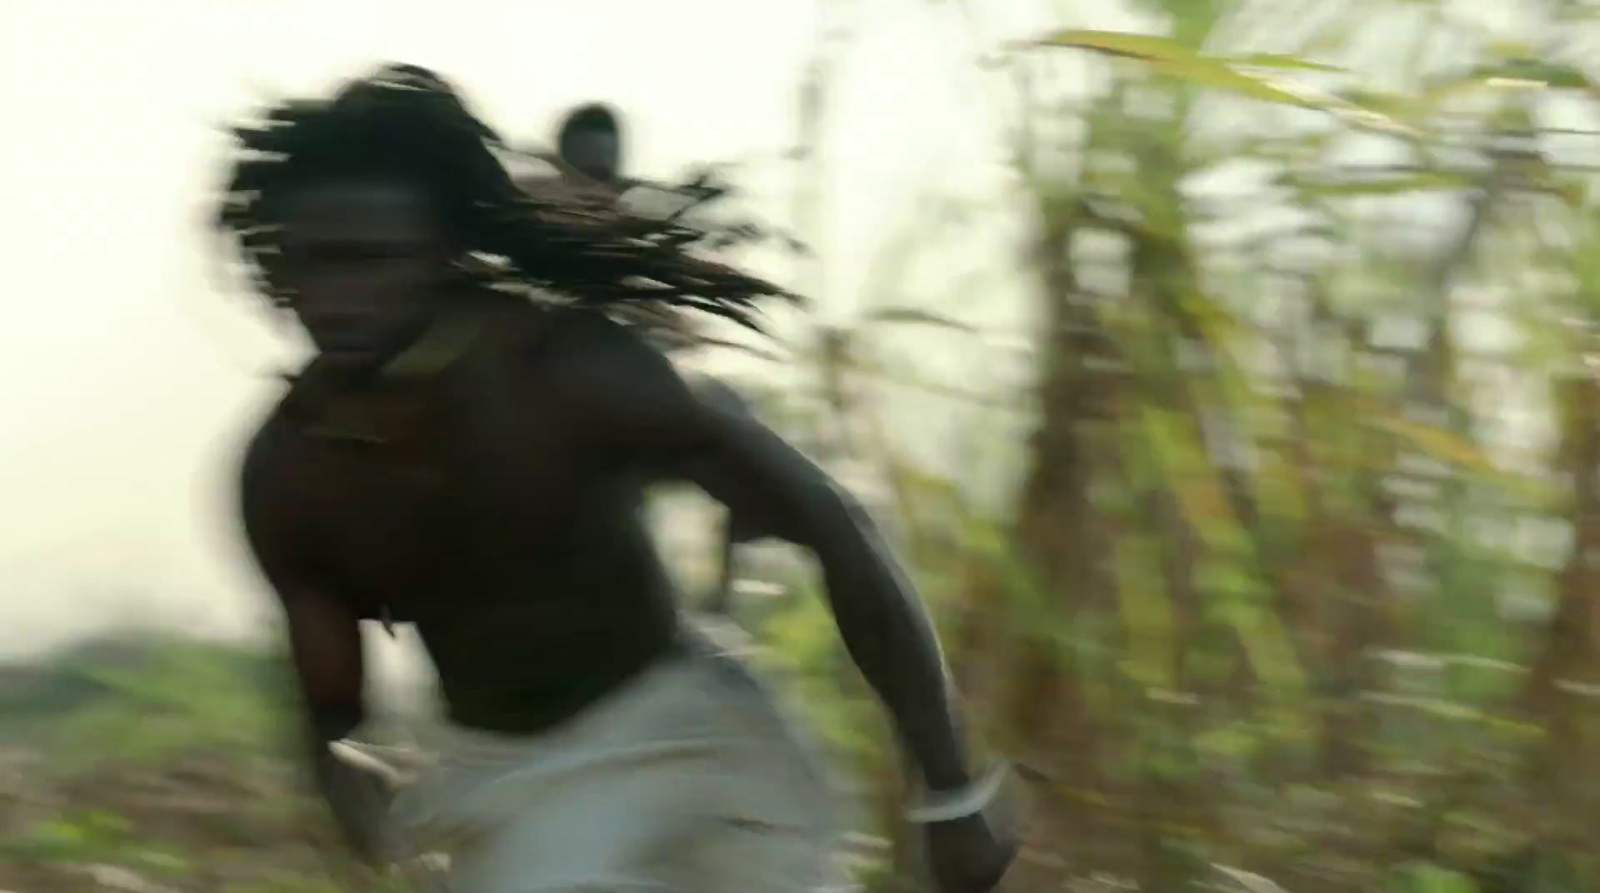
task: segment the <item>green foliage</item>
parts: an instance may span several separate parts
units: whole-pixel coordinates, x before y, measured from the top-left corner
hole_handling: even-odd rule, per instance
[[[182,891],[250,890],[308,893],[349,889],[344,877],[353,871],[331,847],[323,858],[307,848],[307,832],[319,827],[317,806],[296,782],[296,768],[285,759],[290,711],[283,658],[253,649],[174,638],[116,638],[86,643],[37,666],[7,668],[4,679],[15,696],[0,704],[0,726],[8,730],[13,743],[42,755],[37,769],[0,788],[0,816],[11,830],[0,837],[0,887],[39,893],[85,890],[97,873],[113,872],[167,889]]]
[[[160,641],[113,662],[90,659],[63,665],[61,675],[88,681],[101,696],[50,722],[47,732],[56,767],[72,772],[108,759],[130,764],[158,764],[184,751],[232,751],[245,760],[273,753],[283,744],[290,690],[282,658],[203,643]]]
[[[1600,778],[1579,755],[1595,745],[1595,701],[1572,683],[1600,680],[1592,571],[1583,561],[1600,531],[1586,520],[1569,557],[1530,561],[1522,525],[1594,518],[1592,430],[1600,425],[1600,397],[1585,390],[1597,363],[1592,168],[1564,166],[1554,147],[1595,135],[1539,131],[1566,110],[1600,99],[1577,54],[1495,40],[1429,1],[1404,12],[1197,0],[1136,3],[1153,28],[1143,35],[1063,27],[1015,44],[991,69],[1019,119],[1012,131],[1042,318],[1035,426],[1015,516],[986,517],[964,505],[956,555],[939,555],[942,626],[963,641],[957,676],[975,679],[986,734],[1035,764],[1034,802],[1058,837],[1031,841],[1072,869],[1028,869],[1017,890],[1079,885],[1095,867],[1164,890],[1201,882],[1207,859],[1260,867],[1289,890],[1494,890],[1487,869],[1524,850],[1567,866],[1600,805]],[[1535,446],[1487,437],[1502,410],[1547,407],[1560,443]],[[1377,60],[1354,38],[1384,25],[1426,22],[1399,59]],[[900,492],[901,519],[918,539],[915,504],[965,498],[960,482]],[[1476,350],[1461,333],[1490,317],[1517,331],[1510,351]],[[1196,184],[1230,168],[1261,170],[1263,186],[1206,195]],[[1569,50],[1592,35],[1593,13],[1570,7],[1545,27],[1570,31]],[[1563,607],[1549,620],[1517,621],[1506,604],[1549,597]],[[1416,322],[1420,341],[1404,348],[1378,343],[1389,318]],[[1455,218],[1433,241],[1405,237],[1448,207]],[[828,372],[837,392],[873,373],[859,363]],[[1228,236],[1229,223],[1275,217],[1298,222]],[[860,426],[874,405],[859,398],[834,410]],[[1358,138],[1387,157],[1346,163]],[[894,468],[892,443],[856,447]],[[1430,50],[1459,37],[1464,50],[1446,60]],[[792,629],[772,641],[782,650],[803,638]],[[967,23],[983,22],[981,4],[963,5]]]
[[[25,830],[21,834],[0,843],[0,860],[29,863],[118,863],[159,876],[182,877],[191,870],[190,860],[177,850],[139,837],[132,822],[122,816],[103,810],[90,808],[68,811]]]
[[[1396,879],[1384,889],[1395,893],[1480,893],[1478,886],[1466,875],[1428,863],[1406,865],[1396,873]]]

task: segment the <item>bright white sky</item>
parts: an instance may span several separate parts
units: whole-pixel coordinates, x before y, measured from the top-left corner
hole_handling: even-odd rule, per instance
[[[814,4],[800,0],[596,0],[515,4],[486,0],[292,0],[270,4],[189,0],[134,5],[103,0],[0,4],[0,213],[6,255],[0,276],[8,310],[0,362],[0,577],[0,654],[39,647],[94,624],[135,620],[237,630],[263,602],[234,536],[227,500],[235,451],[273,387],[263,376],[291,343],[252,304],[215,283],[200,220],[222,142],[214,126],[247,108],[256,89],[314,90],[379,58],[433,66],[457,82],[491,122],[512,138],[543,140],[560,111],[579,101],[603,99],[627,111],[638,171],[672,175],[691,162],[773,154],[794,138],[796,84],[811,45]],[[833,123],[852,147],[832,168],[835,198],[823,247],[835,272],[825,313],[845,313],[880,228],[890,225],[913,190],[971,165],[988,147],[978,95],[960,80],[961,35],[920,0],[856,2],[860,38]],[[759,210],[783,220],[788,176],[774,166]]]

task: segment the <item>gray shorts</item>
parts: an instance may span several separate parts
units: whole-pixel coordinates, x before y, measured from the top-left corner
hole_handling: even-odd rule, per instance
[[[539,736],[517,738],[452,727],[427,744],[438,762],[399,795],[390,825],[397,857],[445,856],[450,866],[437,887],[458,893],[556,893],[649,891],[693,893],[797,893],[837,887],[833,798],[819,761],[744,662],[696,635],[686,652],[665,660],[565,724]]]

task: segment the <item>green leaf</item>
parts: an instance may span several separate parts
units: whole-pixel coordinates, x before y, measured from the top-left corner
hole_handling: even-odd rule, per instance
[[[1490,472],[1494,470],[1493,462],[1477,446],[1445,429],[1412,421],[1394,414],[1375,411],[1369,417],[1373,424],[1406,442],[1419,451],[1467,470],[1477,472]]]
[[[1228,600],[1219,612],[1234,630],[1248,662],[1262,682],[1281,696],[1285,707],[1292,705],[1296,714],[1302,706],[1308,682],[1288,630],[1276,613],[1269,608],[1235,596]]]
[[[1395,885],[1390,888],[1396,893],[1478,893],[1478,887],[1468,876],[1430,863],[1410,863],[1401,869]]]
[[[1065,30],[1026,42],[1022,46],[1082,49],[1146,62],[1158,72],[1198,86],[1230,90],[1258,100],[1300,106],[1315,106],[1304,97],[1273,85],[1262,78],[1243,73],[1233,68],[1228,60],[1198,54],[1167,38],[1118,32],[1087,30]]]
[[[1177,414],[1154,406],[1145,406],[1142,415],[1144,433],[1153,455],[1159,463],[1167,486],[1175,494],[1183,518],[1210,547],[1225,552],[1235,551],[1249,539],[1234,514],[1215,469],[1211,465],[1188,420]]]
[[[1307,197],[1327,197],[1331,198],[1388,195],[1441,190],[1456,190],[1470,188],[1477,184],[1475,178],[1462,174],[1432,171],[1410,173],[1400,176],[1352,182],[1328,182],[1324,183],[1300,181],[1294,183],[1295,187]]]
[[[1514,59],[1499,63],[1477,66],[1469,71],[1467,78],[1492,86],[1494,81],[1530,82],[1552,89],[1570,89],[1595,90],[1595,84],[1582,72],[1569,66],[1530,59]]]
[[[1160,544],[1148,537],[1127,536],[1118,540],[1114,546],[1116,585],[1126,639],[1124,669],[1135,681],[1149,689],[1167,690],[1174,687],[1175,654],[1179,644],[1175,614],[1159,570],[1160,564]]]
[[[1232,65],[1266,68],[1342,73],[1345,69],[1335,66],[1303,59],[1285,54],[1263,53],[1255,53],[1241,56],[1231,56],[1221,60]]]

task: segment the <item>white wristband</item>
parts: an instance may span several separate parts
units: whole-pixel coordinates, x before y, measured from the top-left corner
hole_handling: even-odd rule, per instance
[[[1003,763],[996,763],[981,779],[956,790],[925,795],[922,804],[905,812],[907,820],[914,824],[934,824],[969,817],[980,813],[993,803],[999,793],[1008,773],[1008,767]]]

